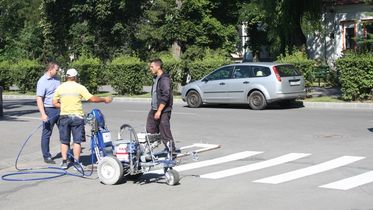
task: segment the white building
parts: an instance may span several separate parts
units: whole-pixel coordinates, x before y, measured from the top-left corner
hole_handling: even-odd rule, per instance
[[[356,49],[357,45],[357,41],[366,39],[368,35],[373,33],[373,5],[366,4],[362,1],[356,0],[338,0],[326,7],[322,18],[323,32],[315,31],[314,33],[307,35],[307,49],[309,54],[312,59],[317,59],[326,60],[329,65],[332,65],[336,59],[342,56],[344,51],[350,49]]]

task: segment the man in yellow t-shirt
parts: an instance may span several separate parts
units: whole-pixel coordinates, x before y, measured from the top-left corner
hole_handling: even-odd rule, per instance
[[[67,153],[69,149],[71,133],[72,133],[74,145],[73,146],[74,159],[79,161],[81,149],[81,143],[83,138],[84,126],[84,114],[81,100],[83,99],[95,103],[103,102],[108,103],[112,102],[112,97],[100,97],[92,95],[84,86],[76,82],[78,74],[75,69],[68,69],[66,73],[67,81],[60,85],[56,90],[54,94],[53,101],[54,106],[61,109],[59,123],[59,128],[61,147],[61,151],[62,159],[61,168],[66,169],[68,168],[67,161]]]

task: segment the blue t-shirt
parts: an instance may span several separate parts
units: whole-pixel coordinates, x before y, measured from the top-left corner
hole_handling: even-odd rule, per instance
[[[47,74],[45,74],[38,80],[37,85],[36,95],[41,97],[43,98],[44,106],[45,107],[54,107],[52,103],[53,95],[56,89],[60,84],[60,80],[56,77],[51,77]]]

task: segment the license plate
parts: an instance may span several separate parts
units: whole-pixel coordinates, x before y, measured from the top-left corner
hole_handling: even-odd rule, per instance
[[[291,86],[297,86],[301,84],[301,81],[300,80],[296,80],[294,81],[289,81]]]

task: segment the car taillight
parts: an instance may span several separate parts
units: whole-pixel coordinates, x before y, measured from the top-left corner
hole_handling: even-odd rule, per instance
[[[273,66],[273,70],[276,77],[279,82],[281,82],[281,78],[276,67],[277,66]]]

